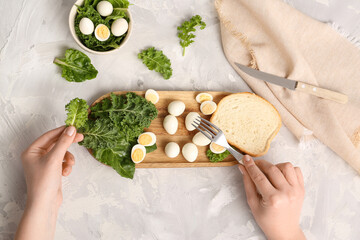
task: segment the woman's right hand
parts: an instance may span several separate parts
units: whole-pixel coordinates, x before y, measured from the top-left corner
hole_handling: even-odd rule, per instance
[[[269,240],[270,239],[283,240],[281,239],[291,240],[306,239],[299,225],[300,215],[305,191],[303,177],[301,171],[298,167],[294,167],[290,162],[274,165],[264,160],[258,160],[255,162],[250,156],[245,155],[243,159],[244,165],[239,165],[239,168],[243,175],[243,179],[248,203],[252,211],[254,218]]]

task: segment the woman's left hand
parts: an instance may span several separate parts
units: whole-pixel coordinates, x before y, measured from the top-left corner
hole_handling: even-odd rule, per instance
[[[58,210],[62,202],[62,176],[67,176],[72,172],[72,167],[75,163],[74,155],[67,151],[71,144],[83,140],[83,135],[76,133],[75,127],[71,126],[66,128],[64,126],[50,131],[44,134],[32,143],[23,153],[21,158],[23,165],[27,187],[27,201],[25,211],[16,235],[16,239],[51,239],[54,233],[57,215]]]

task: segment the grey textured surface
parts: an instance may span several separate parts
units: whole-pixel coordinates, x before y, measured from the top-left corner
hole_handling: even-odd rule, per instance
[[[217,15],[211,0],[132,1],[131,9],[135,21],[134,32],[125,48],[113,55],[103,56],[89,55],[99,72],[98,79],[80,83],[69,83],[62,79],[59,68],[52,63],[53,57],[63,55],[65,49],[72,47],[79,49],[73,40],[68,29],[67,20],[73,1],[39,0],[22,0],[10,1],[0,0],[0,149],[0,239],[12,239],[25,205],[26,188],[19,155],[34,139],[47,130],[63,124],[64,120],[64,105],[73,97],[81,97],[91,102],[102,94],[116,90],[140,90],[150,88],[161,90],[196,90],[249,91],[248,87],[228,64],[222,51]],[[71,175],[63,180],[64,200],[57,223],[56,239],[128,239],[265,239],[253,218],[247,205],[241,177],[236,167],[183,169],[138,169],[133,181],[122,178],[111,169],[97,162],[81,146],[72,146],[71,151],[76,155],[76,164]],[[302,213],[301,225],[309,239],[356,239],[360,234],[360,229],[355,227],[360,220],[360,178],[347,164],[321,143],[300,144],[286,128],[282,127],[265,158],[274,163],[289,161],[301,167],[305,177],[306,195]],[[324,0],[287,0],[289,4],[313,17],[330,24],[357,45],[360,34],[360,1]],[[171,80],[165,81],[156,72],[149,72],[137,58],[138,51],[149,46],[154,46],[162,50],[171,59],[174,71]],[[197,34],[196,41],[187,51],[183,58],[176,34],[176,26],[186,18],[194,14],[199,14],[206,20],[207,28]]]

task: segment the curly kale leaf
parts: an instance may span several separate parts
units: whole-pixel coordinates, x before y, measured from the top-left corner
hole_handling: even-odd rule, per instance
[[[138,58],[142,60],[144,64],[148,67],[149,70],[154,70],[159,73],[165,78],[163,79],[169,79],[172,75],[172,71],[170,59],[165,56],[162,51],[158,50],[156,50],[153,46],[149,48],[142,51],[138,54]]]
[[[194,32],[196,31],[195,27],[200,26],[200,28],[201,30],[205,28],[206,27],[206,23],[202,21],[202,20],[201,16],[197,15],[195,15],[188,21],[184,21],[181,26],[180,26],[177,28],[179,32],[178,35],[178,36],[180,39],[180,45],[182,46],[183,50],[182,54],[184,57],[185,53],[185,48],[189,46],[190,44],[194,42],[195,35],[192,33],[190,32]]]
[[[79,130],[84,136],[84,140],[81,142],[79,144],[93,150],[108,148],[113,148],[127,143],[125,134],[116,127],[114,123],[109,119],[103,118],[93,120],[89,120],[85,126]]]
[[[65,58],[63,59],[55,58],[54,63],[62,68],[62,75],[67,81],[72,82],[82,82],[89,79],[94,79],[97,75],[98,71],[95,68],[91,63],[91,61],[89,57],[83,53],[77,50],[73,49],[68,49],[65,53]]]
[[[114,168],[122,177],[133,178],[135,166],[131,159],[131,148],[136,144],[137,138],[144,130],[150,126],[152,120],[157,117],[158,112],[154,104],[148,101],[144,98],[132,92],[122,95],[116,95],[112,93],[109,98],[104,99],[92,107],[90,117],[87,123],[78,131],[84,135],[84,139],[80,144],[93,151],[93,155],[101,162]],[[155,145],[146,148],[148,153],[157,149],[156,143]]]
[[[132,92],[129,92],[125,95],[119,95],[111,94],[109,99],[105,99],[91,108],[91,116],[96,118],[101,117],[110,118],[115,125],[126,135],[127,139],[135,138],[142,133],[144,128],[148,128],[150,125],[152,120],[157,117],[158,112],[154,104],[150,103],[144,98]]]
[[[209,158],[210,162],[218,162],[222,161],[227,157],[231,154],[230,153],[227,149],[225,152],[219,154],[213,153],[209,148],[206,153],[207,157]]]
[[[86,102],[85,100],[77,98],[76,98],[72,100],[65,106],[65,110],[67,111],[67,118],[65,122],[67,126],[73,126],[78,129],[85,125],[88,119],[88,111],[89,107]]]

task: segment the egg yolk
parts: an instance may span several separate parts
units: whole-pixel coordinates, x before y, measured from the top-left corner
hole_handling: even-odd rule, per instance
[[[132,156],[132,160],[136,163],[140,162],[144,157],[144,154],[142,150],[140,149],[135,149],[133,152]]]
[[[205,104],[202,109],[202,112],[205,114],[211,114],[212,113],[214,109],[212,105],[210,104]]]
[[[154,104],[155,104],[157,100],[157,96],[154,94],[148,94],[146,97],[146,99]]]
[[[152,139],[152,137],[148,134],[144,134],[140,136],[138,142],[139,140],[139,144],[143,145],[147,145],[151,143]]]
[[[108,28],[104,25],[105,26],[101,26],[97,28],[97,33],[98,37],[102,39],[106,39],[110,34],[110,32]]]
[[[210,96],[203,94],[205,95],[200,95],[199,99],[201,103],[205,101],[211,101],[212,100]]]
[[[219,152],[223,151],[224,149],[225,148],[217,144],[213,143],[212,144],[212,149],[213,147],[214,151]]]

